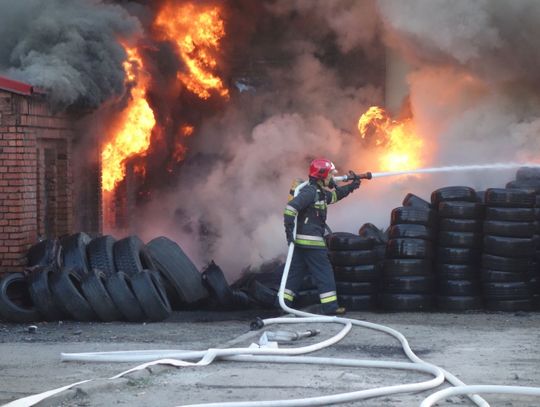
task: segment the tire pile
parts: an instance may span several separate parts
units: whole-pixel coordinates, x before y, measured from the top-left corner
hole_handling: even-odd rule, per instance
[[[461,311],[483,308],[479,267],[482,242],[482,232],[483,204],[478,202],[477,194],[473,188],[456,186],[443,188],[434,191],[431,196],[431,200],[433,207],[438,209],[439,224],[438,243],[435,264],[437,283],[437,308],[446,311]]]
[[[540,311],[540,169],[536,168],[522,167],[517,171],[515,180],[509,182],[506,186],[506,188],[513,189],[522,189],[534,194],[535,196],[535,205],[534,209],[535,213],[535,229],[533,237],[535,245],[535,256],[534,258],[536,265],[530,273],[529,271],[532,294],[533,308]]]
[[[33,246],[28,253],[28,271],[24,273],[12,273],[4,276],[0,281],[0,317],[12,322],[49,321],[69,319],[81,321],[111,321],[115,320],[138,321],[161,321],[171,314],[171,303],[193,304],[209,296],[202,282],[200,274],[178,245],[167,238],[159,237],[145,245],[137,236],[130,236],[118,241],[110,236],[103,236],[92,239],[85,233],[78,233],[58,240],[45,240]]]
[[[394,209],[391,214],[391,221],[386,249],[386,257],[383,268],[383,278],[381,287],[380,304],[383,309],[390,311],[421,311],[431,309],[433,301],[433,292],[434,278],[432,270],[433,248],[433,240],[436,229],[436,216],[429,203],[414,195],[410,194],[403,201],[403,206]]]
[[[486,308],[490,310],[502,311],[533,310],[531,279],[531,274],[535,272],[537,266],[534,261],[535,255],[535,243],[533,239],[536,227],[534,206],[535,202],[535,195],[528,190],[520,189],[508,189],[492,188],[485,191],[486,214],[484,225],[484,233],[482,263],[482,270],[483,288]]]
[[[333,266],[337,289],[338,303],[350,310],[366,310],[375,309],[377,302],[378,280],[380,275],[378,264],[377,253],[374,248],[375,240],[350,233],[339,232],[328,235],[326,240],[329,251],[330,260]]]

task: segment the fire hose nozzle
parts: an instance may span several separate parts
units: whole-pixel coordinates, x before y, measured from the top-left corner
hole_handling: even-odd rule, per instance
[[[373,178],[372,173],[370,172],[356,174],[350,170],[349,174],[341,176],[334,177],[333,180],[336,182],[345,182],[355,180],[367,179],[369,180]]]

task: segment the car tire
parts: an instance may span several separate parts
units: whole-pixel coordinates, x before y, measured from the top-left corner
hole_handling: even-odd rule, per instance
[[[75,320],[80,321],[94,321],[98,319],[96,314],[84,296],[81,284],[81,279],[80,274],[69,270],[55,273],[51,276],[50,285],[54,296],[63,310]]]
[[[369,250],[373,249],[375,241],[370,238],[366,238],[350,233],[341,232],[338,232],[327,235],[326,240],[329,250],[333,251],[348,250]]]
[[[456,201],[477,202],[477,198],[475,190],[469,187],[461,186],[450,186],[448,187],[441,188],[432,192],[431,197],[431,202],[434,208],[438,208],[440,203],[444,201]]]
[[[86,248],[91,239],[86,233],[81,232],[62,238],[60,242],[62,247],[62,268],[66,271],[72,271],[78,274],[81,278],[89,272],[90,268],[86,252]]]
[[[108,322],[122,319],[122,315],[111,298],[106,288],[106,281],[107,277],[104,272],[97,270],[92,270],[88,275],[82,278],[81,283],[81,287],[85,297],[88,302],[101,321]]]
[[[117,271],[121,271],[131,276],[137,274],[145,269],[155,270],[155,266],[149,253],[143,242],[136,236],[130,236],[115,242],[113,249],[115,266]]]
[[[392,239],[388,241],[386,252],[387,258],[415,258],[419,259],[426,258],[433,258],[433,252],[432,243],[426,240],[406,238],[401,238],[399,239]]]
[[[93,270],[98,270],[104,273],[108,276],[116,272],[116,269],[114,259],[114,253],[113,248],[116,241],[114,237],[106,235],[92,239],[86,247],[86,251],[90,268]]]
[[[436,224],[436,212],[431,209],[420,208],[416,207],[399,207],[392,210],[391,215],[391,225],[402,224],[417,224],[427,226],[433,228]]]
[[[130,277],[126,274],[122,272],[118,272],[106,278],[106,288],[113,302],[122,315],[125,320],[132,322],[145,321],[147,317],[133,290],[133,288]]]
[[[173,286],[180,301],[180,302],[189,304],[198,302],[208,297],[208,292],[203,284],[201,274],[193,263],[177,243],[165,237],[159,237],[149,242],[147,246],[148,251],[154,261],[156,267],[164,277]]]
[[[6,273],[0,279],[0,317],[7,321],[16,322],[28,322],[39,321],[43,318],[32,301],[30,293],[30,284],[26,277],[23,273]]]
[[[172,312],[172,310],[158,272],[154,270],[144,270],[132,276],[131,277],[131,282],[134,293],[144,311],[145,315],[149,318],[150,321],[161,321],[169,317]]]
[[[430,203],[414,194],[410,193],[408,193],[405,197],[402,202],[402,206],[407,207],[415,207],[427,209],[431,209],[432,207]]]
[[[428,227],[423,225],[411,224],[397,224],[390,227],[388,235],[389,239],[405,238],[409,238],[429,240],[433,240],[435,235],[432,229]]]

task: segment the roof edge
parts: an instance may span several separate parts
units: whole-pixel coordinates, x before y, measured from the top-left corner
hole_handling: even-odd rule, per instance
[[[11,79],[0,75],[0,90],[3,90],[14,93],[29,96],[35,94],[44,94],[44,91],[29,84]]]

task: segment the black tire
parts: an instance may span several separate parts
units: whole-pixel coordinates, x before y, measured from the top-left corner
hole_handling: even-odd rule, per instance
[[[465,264],[450,264],[436,263],[436,274],[438,279],[443,280],[461,280],[478,279],[479,275],[479,271],[477,265]]]
[[[335,266],[334,271],[335,279],[339,281],[350,282],[357,282],[361,281],[370,282],[378,281],[380,278],[380,270],[378,266],[371,264],[366,265],[352,266]]]
[[[234,305],[232,291],[224,276],[223,272],[219,266],[217,266],[212,260],[202,272],[202,280],[206,286],[210,294],[210,296],[216,300],[220,306],[226,309],[233,309]]]
[[[50,285],[52,292],[62,309],[74,319],[78,321],[93,321],[98,319],[97,316],[83,294],[81,282],[80,272],[67,271],[55,273],[51,276]]]
[[[112,300],[125,319],[132,322],[142,321],[147,318],[140,303],[139,302],[134,293],[130,277],[122,272],[117,272],[107,278],[106,282],[105,282],[107,290]]]
[[[428,240],[434,240],[434,234],[433,229],[423,225],[411,224],[398,224],[390,227],[388,237],[389,235],[389,239],[404,238],[412,238]]]
[[[530,283],[521,281],[523,282],[485,282],[482,284],[484,296],[490,300],[530,299],[532,294]]]
[[[377,284],[370,282],[345,282],[339,281],[335,283],[338,296],[343,295],[356,295],[373,294],[377,292]]]
[[[93,270],[81,280],[81,287],[85,297],[94,311],[103,322],[108,322],[122,319],[122,315],[111,298],[106,288],[106,275],[104,272],[97,270]]]
[[[161,321],[167,318],[172,312],[170,304],[168,300],[158,272],[153,270],[144,270],[132,276],[131,277],[131,282],[134,293],[145,314],[149,319],[151,321]]]
[[[478,233],[482,232],[483,223],[481,220],[467,219],[460,219],[444,218],[439,219],[439,231],[463,232],[467,232]]]
[[[92,239],[85,233],[82,232],[62,238],[60,242],[62,247],[63,266],[63,270],[72,270],[82,277],[88,273],[90,269],[86,253],[86,246]]]
[[[382,293],[379,298],[380,304],[383,309],[390,311],[403,312],[426,311],[431,309],[433,305],[433,298],[431,295],[415,294],[400,294]]]
[[[475,190],[469,187],[461,186],[451,186],[438,189],[432,192],[431,197],[431,202],[434,208],[438,208],[440,203],[444,201],[456,201],[477,202],[477,198]]]
[[[380,262],[380,261],[385,259],[386,255],[386,244],[378,244],[374,247],[373,251],[377,261]]]
[[[506,272],[502,271],[493,270],[485,269],[481,269],[481,280],[484,282],[522,282],[528,280],[527,273]]]
[[[524,257],[533,257],[535,252],[535,247],[532,239],[520,238],[502,237],[489,235],[485,235],[483,240],[485,253],[497,256],[517,257],[515,258]]]
[[[482,219],[484,212],[484,208],[483,204],[475,202],[449,201],[444,201],[439,204],[438,209],[440,218],[468,219]]]
[[[86,250],[89,264],[92,270],[100,270],[108,276],[116,272],[113,248],[116,241],[114,237],[106,235],[94,239],[87,245]]]
[[[338,232],[327,235],[326,239],[329,250],[335,251],[344,250],[369,250],[373,249],[375,241],[370,238],[366,238],[350,233],[341,232]]]
[[[496,188],[491,188],[486,190],[486,205],[492,207],[522,208],[532,208],[535,203],[535,195],[524,190]]]
[[[527,192],[528,193],[535,194],[540,194],[540,184],[539,180],[525,180],[521,181],[515,180],[517,181],[512,181],[507,183],[505,186],[506,189],[519,189]]]
[[[534,269],[534,264],[531,258],[517,258],[498,256],[486,254],[484,253],[482,256],[482,262],[481,260],[482,267],[486,269],[490,269],[500,271],[523,273],[529,272],[530,270]]]
[[[540,182],[540,168],[538,167],[521,167],[517,170],[516,175],[516,180],[520,181],[523,180],[533,180],[537,182]]]
[[[278,291],[264,285],[256,280],[252,280],[248,288],[248,292],[252,299],[259,305],[265,308],[275,308],[278,303]]]
[[[431,209],[420,208],[416,207],[399,207],[392,210],[391,215],[391,225],[404,224],[417,224],[432,227],[436,226],[436,212]]]
[[[437,296],[436,300],[438,309],[444,311],[451,311],[456,312],[470,310],[479,310],[483,308],[483,302],[481,296]]]
[[[350,266],[365,265],[374,264],[376,261],[375,253],[371,250],[358,250],[354,251],[339,251],[329,252],[329,258],[332,265],[337,266]]]
[[[437,252],[437,262],[445,264],[474,264],[478,263],[480,257],[480,253],[478,249],[466,248],[461,248],[447,247],[439,246]]]
[[[34,305],[29,290],[29,282],[23,273],[9,273],[3,275],[0,280],[0,317],[6,321],[17,322],[30,322],[42,320],[42,318],[38,310]]]
[[[350,311],[365,311],[372,310],[376,309],[377,305],[377,300],[375,295],[338,295],[338,301],[339,305],[345,308]]]
[[[431,242],[419,239],[402,238],[400,239],[392,239],[388,241],[386,252],[388,258],[415,258],[420,259],[433,257],[433,250]]]
[[[483,226],[484,234],[505,237],[532,238],[535,232],[535,227],[536,225],[532,222],[520,222],[498,221],[485,221]]]
[[[431,209],[431,203],[421,198],[414,194],[410,193],[408,193],[405,197],[402,203],[402,206],[407,207],[415,207],[427,209]]]
[[[417,276],[430,275],[432,272],[432,264],[430,260],[424,259],[385,259],[383,265],[383,275],[386,277],[408,276],[410,275]]]
[[[511,312],[520,311],[533,311],[533,304],[531,299],[505,300],[493,300],[489,299],[485,301],[485,305],[486,309],[493,311]]]
[[[116,241],[113,247],[114,259],[116,270],[121,271],[131,276],[140,272],[145,269],[155,270],[156,269],[151,257],[142,241],[136,236],[130,236],[123,239]]]
[[[366,223],[360,227],[358,235],[368,239],[373,239],[376,243],[382,244],[386,244],[388,238],[386,234],[381,230],[371,223]]]
[[[68,316],[58,304],[58,302],[54,297],[49,285],[49,281],[50,277],[53,273],[53,268],[49,267],[37,268],[32,271],[29,277],[30,284],[29,291],[33,303],[40,313],[46,320],[51,321],[62,320]]]
[[[193,263],[180,247],[173,241],[165,237],[158,237],[148,243],[147,248],[158,269],[174,288],[181,302],[189,304],[199,301],[208,297],[208,292],[204,286],[202,280],[201,275],[196,267]]]
[[[451,232],[445,231],[439,233],[439,239],[438,243],[443,246],[447,247],[466,248],[480,248],[482,244],[482,236],[480,233],[462,232]]]
[[[28,251],[26,258],[28,267],[51,267],[55,270],[60,268],[62,261],[62,249],[60,243],[57,239],[46,239],[31,246],[31,247]]]
[[[445,296],[479,296],[481,291],[481,286],[479,280],[439,280],[438,285],[438,294]]]
[[[428,294],[432,293],[434,286],[434,280],[432,276],[403,276],[399,277],[385,277],[382,283],[382,288],[383,292],[388,293],[420,294]]]
[[[529,222],[536,221],[535,212],[533,208],[509,208],[487,207],[485,213],[485,220],[502,221]]]

